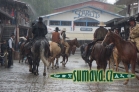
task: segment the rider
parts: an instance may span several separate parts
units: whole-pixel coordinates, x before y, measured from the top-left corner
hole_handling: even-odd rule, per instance
[[[88,44],[87,49],[85,53],[85,56],[84,56],[86,59],[88,63],[89,61],[89,53],[90,47],[96,43],[98,41],[103,41],[104,38],[108,31],[108,30],[103,27],[106,26],[103,22],[99,22],[101,23],[97,26],[99,26],[98,30],[97,28],[94,34],[94,40],[90,43]]]
[[[63,28],[62,32],[61,33],[62,38],[61,43],[62,44],[65,46],[66,46],[66,52],[65,53],[68,57],[69,55],[69,53],[68,53],[70,45],[69,47],[69,44],[64,40],[69,37],[66,37],[66,33],[64,32],[66,32],[66,28]]]
[[[130,27],[130,33],[129,37],[130,35],[130,39],[134,44],[135,42],[138,52],[139,50],[139,24],[137,24],[134,17],[130,17],[129,21]]]
[[[41,17],[39,17],[39,19],[37,23],[33,25],[32,31],[33,35],[33,41],[35,41],[37,39],[41,38],[45,38],[47,42],[47,40],[45,36],[48,32],[47,29],[46,25],[43,23],[43,18]],[[50,56],[50,49],[48,50],[49,52],[48,56]],[[49,44],[49,42],[47,43]],[[49,46],[50,46],[51,45],[49,45]]]
[[[60,31],[58,27],[56,27],[55,30],[56,31],[52,33],[52,41],[57,43],[60,47],[61,48],[61,52],[63,52],[62,48],[63,50],[63,48],[60,41],[60,33],[57,31]]]
[[[46,25],[43,23],[43,18],[41,17],[39,17],[39,19],[37,23],[33,25],[32,31],[33,35],[33,40],[38,38],[42,38],[41,37],[45,38],[45,35],[48,33]]]

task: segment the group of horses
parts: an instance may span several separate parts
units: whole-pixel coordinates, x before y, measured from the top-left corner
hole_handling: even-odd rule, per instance
[[[112,57],[114,60],[113,64],[114,63],[116,63],[116,71],[118,71],[118,67],[120,62],[123,62],[124,68],[125,66],[126,73],[129,73],[129,67],[131,64],[131,71],[134,75],[135,73],[135,68],[136,64],[139,59],[139,55],[137,54],[137,50],[135,44],[130,41],[126,41],[121,38],[120,36],[113,32],[109,31],[108,32],[103,41],[102,42],[98,42],[92,47],[90,51],[92,52],[89,52],[90,54],[89,62],[88,63],[91,70],[92,63],[94,59],[95,61],[96,59],[97,69],[104,69],[104,72],[107,66],[107,61],[109,61],[109,69],[110,67],[110,62],[112,62]],[[86,61],[86,60],[83,55],[84,51],[86,51],[87,45],[88,44],[83,44],[85,45],[82,45],[80,49],[81,51],[82,58]],[[112,42],[115,46],[114,49],[110,48],[109,48],[111,44]],[[129,79],[128,79],[123,83],[126,85],[128,83]],[[139,81],[139,78],[136,74],[136,77]]]
[[[104,69],[105,72],[107,65],[107,61],[111,61],[111,57],[113,57],[116,64],[116,71],[118,70],[118,66],[121,61],[123,62],[126,72],[129,73],[129,65],[131,65],[131,70],[134,75],[135,73],[135,67],[137,59],[139,60],[139,57],[137,57],[137,51],[135,46],[132,42],[123,40],[120,36],[114,33],[115,32],[108,31],[108,32],[103,41],[101,43],[100,41],[98,42],[91,48],[89,54],[90,52],[89,62],[87,62],[91,71],[91,68],[93,60],[96,60],[97,68],[98,69]],[[23,45],[27,42],[22,42],[20,48],[20,57],[23,58],[23,55],[26,55],[29,63],[29,71],[35,74],[36,76],[38,73],[38,66],[41,59],[44,64],[44,70],[43,75],[46,76],[46,67],[49,68],[49,67],[52,63],[52,68],[58,68],[59,66],[59,57],[62,56],[63,58],[62,62],[61,62],[64,68],[68,60],[68,56],[64,54],[62,54],[61,55],[61,50],[60,46],[56,43],[51,41],[48,43],[49,42],[45,40],[47,39],[39,39],[35,41],[31,47],[29,46],[31,45],[25,46]],[[69,56],[72,52],[73,55],[75,53],[76,47],[79,47],[79,43],[78,42],[76,37],[75,39],[67,41],[70,46],[69,51]],[[83,55],[84,55],[83,53],[85,52],[87,47],[87,43],[84,44],[80,46],[80,48],[82,57],[86,62],[86,60]],[[51,56],[49,58],[48,55],[48,49],[50,49]],[[114,49],[112,48],[110,48],[111,43],[112,43],[115,45]],[[127,84],[129,80],[128,78],[124,83],[125,84]],[[139,81],[139,78],[136,74],[136,77]],[[55,66],[54,64],[55,58],[56,59]],[[63,47],[65,54],[65,46],[64,49]],[[110,63],[109,64],[110,66]]]
[[[21,59],[22,59],[22,63],[24,58],[26,55],[29,65],[29,71],[35,74],[36,75],[40,74],[38,72],[39,63],[41,59],[44,64],[44,70],[43,75],[46,76],[46,67],[49,68],[52,63],[52,68],[59,68],[59,64],[58,59],[59,59],[61,55],[63,58],[62,62],[61,62],[64,67],[65,67],[66,64],[68,60],[69,55],[68,57],[65,53],[65,51],[66,47],[62,48],[63,50],[63,54],[61,51],[61,47],[57,43],[50,41],[49,42],[45,39],[47,38],[38,38],[40,39],[36,39],[32,44],[30,41],[25,40],[25,39],[20,42],[20,55],[19,64]],[[79,43],[78,42],[76,37],[75,39],[67,41],[70,47],[68,52],[70,56],[71,53],[74,54],[77,46],[78,47],[79,47]],[[48,56],[49,52],[48,53],[48,49],[50,49],[50,55],[52,56]],[[56,60],[55,66],[54,64],[55,58]],[[23,39],[22,37],[21,39]]]

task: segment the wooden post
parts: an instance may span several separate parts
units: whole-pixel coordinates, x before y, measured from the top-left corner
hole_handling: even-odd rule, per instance
[[[138,14],[139,12],[139,0],[138,1]]]

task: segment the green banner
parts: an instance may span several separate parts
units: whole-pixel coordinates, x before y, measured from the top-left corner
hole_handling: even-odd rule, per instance
[[[71,79],[75,82],[113,82],[114,80],[118,80],[130,78],[135,78],[135,75],[133,74],[121,73],[117,72],[113,72],[113,70],[109,70],[105,71],[105,76],[104,78],[104,74],[103,70],[90,70],[92,71],[86,70],[74,70],[73,73],[64,73],[54,74],[50,75],[50,77],[60,79]]]

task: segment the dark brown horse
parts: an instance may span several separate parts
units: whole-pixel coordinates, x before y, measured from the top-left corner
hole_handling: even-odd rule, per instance
[[[103,69],[105,73],[105,71],[107,66],[107,62],[110,58],[112,51],[112,49],[111,48],[107,48],[102,45],[101,42],[98,42],[93,46],[92,51],[90,57],[90,62],[88,63],[91,71],[91,68],[93,60],[96,60],[97,67],[98,71],[99,69]]]
[[[112,41],[114,43],[117,49],[123,63],[126,71],[128,74],[128,68],[129,64],[131,64],[132,72],[134,75],[135,73],[135,68],[137,57],[137,53],[136,48],[134,44],[128,41],[124,41],[120,36],[110,31],[109,31],[105,37],[105,38],[102,44],[105,46],[108,44],[110,44]],[[127,84],[129,80],[130,79],[127,79],[124,84]],[[139,77],[137,76],[136,77],[139,81]]]
[[[69,51],[68,52],[70,56],[71,52],[73,53],[71,54],[74,54],[76,49],[75,48],[75,47],[79,47],[79,44],[76,37],[75,39],[67,41],[70,47],[69,46]],[[66,48],[64,46],[64,55],[62,55],[63,59],[63,61],[61,62],[63,65],[64,67],[65,65],[68,61],[68,57],[70,57],[66,55],[65,52]],[[66,62],[65,60],[66,58]]]

